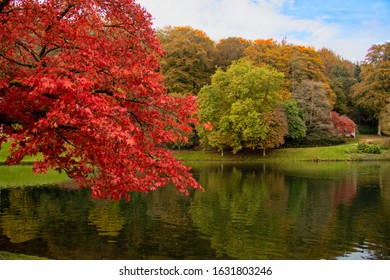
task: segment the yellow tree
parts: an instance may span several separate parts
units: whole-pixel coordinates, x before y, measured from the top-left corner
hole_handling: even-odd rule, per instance
[[[383,44],[373,45],[368,51],[365,61],[361,67],[361,71],[360,75],[361,81],[353,87],[354,93],[353,97],[356,104],[370,111],[378,121],[378,134],[390,135],[390,43],[388,42]]]
[[[202,87],[210,82],[210,78],[214,71],[214,58],[215,48],[214,43],[203,31],[187,26],[181,26],[175,27],[169,26],[162,29],[157,30],[157,38],[161,41],[166,53],[164,58],[160,59],[162,73],[164,77],[165,85],[171,93],[176,93],[197,95],[199,91]]]

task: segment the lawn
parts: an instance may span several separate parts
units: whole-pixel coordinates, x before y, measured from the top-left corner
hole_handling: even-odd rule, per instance
[[[386,149],[382,149],[380,154],[370,154],[358,152],[357,147],[359,141],[370,142],[380,145],[389,138],[382,138],[375,136],[365,135],[358,138],[348,140],[348,144],[334,146],[322,147],[290,148],[273,149],[268,151],[264,158],[261,151],[246,151],[235,154],[225,152],[223,158],[218,151],[190,151],[186,150],[173,152],[177,159],[185,161],[267,161],[367,161],[390,160],[390,150]]]
[[[11,145],[10,142],[4,142],[6,143],[2,143],[0,151],[0,163],[4,163],[6,160],[9,153],[10,152],[8,152]],[[22,163],[27,164],[33,163],[35,160],[39,158],[39,156],[28,156],[23,159]]]

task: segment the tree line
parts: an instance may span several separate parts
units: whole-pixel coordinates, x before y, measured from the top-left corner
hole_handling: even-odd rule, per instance
[[[326,48],[318,49],[290,44],[285,40],[278,42],[272,39],[247,40],[239,37],[231,37],[215,42],[208,37],[206,33],[188,26],[169,26],[155,31],[166,53],[160,62],[165,85],[170,94],[182,96],[193,95],[198,97],[200,124],[194,133],[188,136],[192,139],[187,146],[198,145],[198,136],[201,143],[219,148],[229,147],[235,152],[245,148],[258,148],[265,149],[284,145],[326,145],[338,143],[344,137],[354,133],[355,123],[359,133],[374,133],[390,135],[390,61],[390,43],[374,45],[369,49],[365,60],[360,63],[354,63],[345,59]]]

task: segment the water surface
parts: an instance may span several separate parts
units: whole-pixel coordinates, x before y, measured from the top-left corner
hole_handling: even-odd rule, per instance
[[[390,259],[390,163],[377,162],[373,163],[324,163],[258,164],[213,164],[199,163],[193,164],[193,175],[207,191],[192,191],[189,196],[178,194],[172,186],[150,194],[134,194],[130,202],[114,202],[92,199],[88,190],[81,190],[73,182],[54,175],[38,179],[29,171],[29,167],[0,167],[0,250],[58,259]],[[9,173],[23,174],[23,180],[17,178],[14,183]]]

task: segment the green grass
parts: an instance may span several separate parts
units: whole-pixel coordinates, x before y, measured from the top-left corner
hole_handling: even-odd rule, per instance
[[[39,156],[31,157],[27,157],[23,160],[21,165],[9,166],[4,165],[7,158],[10,143],[3,143],[0,152],[0,188],[17,186],[18,187],[22,186],[43,185],[53,184],[69,180],[69,177],[63,173],[61,174],[55,171],[50,170],[45,174],[35,174],[32,169],[32,163],[39,158]]]
[[[323,147],[295,148],[272,149],[268,151],[264,158],[261,151],[251,151],[241,152],[234,154],[227,152],[224,153],[224,158],[218,151],[175,151],[173,152],[176,158],[183,161],[247,161],[251,162],[276,161],[280,162],[281,161],[369,161],[390,160],[390,150],[381,149],[381,154],[366,154],[357,151],[357,145],[359,141],[370,139],[375,139],[375,142],[379,144],[384,138],[365,136],[358,139],[349,139],[347,144],[335,146]]]
[[[45,185],[54,184],[66,181],[70,178],[64,173],[61,174],[55,171],[50,170],[45,174],[35,174],[32,169],[32,165],[17,165],[15,166],[0,166],[0,189],[6,187],[13,187],[30,186]]]
[[[225,152],[223,158],[218,151],[191,151],[187,150],[179,151],[173,151],[176,158],[183,161],[351,161],[390,160],[390,150],[382,150],[382,153],[378,155],[359,153],[357,151],[357,145],[359,141],[366,141],[368,140],[380,144],[385,138],[374,135],[359,135],[359,138],[348,139],[348,143],[344,145],[324,147],[296,148],[292,148],[276,149],[267,151],[266,157],[263,157],[261,151],[249,151],[233,154],[229,152]],[[0,150],[0,163],[5,161],[7,157],[10,144],[4,142]],[[21,162],[29,164],[36,160],[39,156],[27,157]]]
[[[6,160],[9,153],[9,149],[11,145],[11,143],[7,142],[3,143],[2,143],[0,151],[0,163],[4,163]],[[33,163],[36,160],[40,158],[40,156],[38,155],[36,156],[29,156],[25,157],[22,161],[22,163],[27,164]]]

